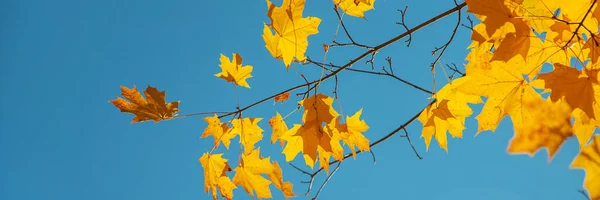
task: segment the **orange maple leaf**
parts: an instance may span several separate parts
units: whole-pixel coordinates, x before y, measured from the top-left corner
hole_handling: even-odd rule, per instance
[[[277,103],[275,102],[280,102],[282,103],[288,100],[290,95],[290,93],[288,92],[281,94],[274,97],[274,102]]]
[[[548,73],[539,74],[538,79],[544,87],[551,90],[550,99],[554,101],[565,98],[564,99],[573,109],[578,108],[582,110],[588,116],[593,119],[596,119],[596,112],[600,111],[600,107],[595,103],[600,102],[600,86],[598,83],[599,80],[597,75],[600,70],[589,65],[584,70],[580,71],[574,68],[563,65],[555,62],[553,71]]]
[[[167,103],[165,101],[165,91],[160,92],[155,88],[148,86],[144,93],[147,99],[144,98],[135,86],[131,89],[121,85],[122,96],[128,100],[126,100],[119,97],[116,99],[108,101],[112,103],[123,112],[133,113],[135,116],[130,123],[142,122],[148,120],[154,120],[155,123],[162,120],[172,119],[179,111],[178,106],[180,101]]]
[[[572,162],[570,167],[584,169],[586,173],[584,183],[584,187],[588,190],[590,198],[594,200],[600,200],[600,135],[596,135],[590,144],[585,146],[575,158]]]
[[[271,182],[260,175],[262,174],[269,174],[273,172],[274,168],[270,161],[269,157],[263,159],[260,155],[260,149],[256,149],[247,154],[242,155],[241,161],[239,165],[235,168],[235,175],[233,178],[233,183],[238,186],[242,186],[246,192],[254,198],[254,190],[259,199],[264,198],[271,198],[272,196],[269,186]]]
[[[223,159],[221,154],[212,154],[204,153],[202,157],[198,159],[204,170],[205,192],[212,191],[213,200],[217,200],[217,190],[221,191],[221,196],[229,200],[233,199],[233,191],[236,187],[229,177],[225,173],[231,171],[231,168],[227,162],[227,159]]]
[[[250,88],[250,87],[246,81],[246,79],[251,78],[251,74],[253,67],[249,65],[242,66],[242,57],[237,53],[233,53],[233,60],[231,60],[227,57],[220,53],[220,63],[219,67],[223,70],[219,73],[215,74],[215,76],[223,79],[229,82],[233,82],[237,85],[245,87]]]
[[[306,164],[312,168],[317,160],[317,152],[320,145],[321,147],[322,140],[326,135],[323,128],[323,123],[328,123],[339,115],[332,106],[333,102],[333,98],[327,96],[319,93],[299,102],[299,104],[303,106],[304,110],[302,118],[303,124],[296,124],[279,138],[287,142],[283,150],[283,154],[285,154],[287,162],[293,160],[298,153],[302,151]]]
[[[310,16],[308,17],[302,17],[302,13],[304,9],[305,0],[284,0],[280,7],[275,6],[271,1],[267,0],[268,10],[267,15],[271,20],[271,24],[265,24],[263,30],[263,38],[266,44],[266,48],[268,49],[272,56],[278,59],[282,59],[287,70],[294,58],[303,63],[306,59],[305,53],[308,46],[308,36],[313,35],[318,33],[318,27],[321,21],[319,18]],[[272,31],[275,31],[274,35]]]

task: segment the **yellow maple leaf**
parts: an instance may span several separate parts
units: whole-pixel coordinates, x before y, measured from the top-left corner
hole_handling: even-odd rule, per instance
[[[233,82],[237,85],[245,87],[250,88],[250,87],[246,81],[246,79],[251,78],[251,74],[253,67],[249,65],[242,66],[242,57],[238,53],[234,53],[232,58],[234,59],[232,60],[220,53],[220,63],[219,67],[223,70],[219,73],[215,74],[215,76],[223,79],[229,82]]]
[[[240,134],[240,142],[244,147],[244,153],[247,154],[251,152],[254,148],[254,145],[263,138],[263,129],[258,126],[258,122],[262,120],[262,118],[245,118],[241,119],[234,119],[231,121],[232,125],[231,134]]]
[[[494,131],[502,118],[509,114],[515,127],[521,127],[524,121],[530,121],[531,115],[522,107],[522,102],[542,98],[524,78],[520,69],[521,65],[517,56],[508,62],[498,61],[494,61],[490,63],[490,69],[483,69],[475,67],[467,68],[467,76],[469,79],[458,87],[459,91],[466,94],[482,96],[488,97],[480,114],[476,117],[479,126],[477,134],[485,130],[489,130]]]
[[[271,198],[272,196],[269,186],[272,182],[260,175],[263,174],[269,174],[273,172],[274,168],[270,161],[270,157],[262,158],[260,155],[260,148],[253,150],[248,154],[242,155],[241,161],[239,165],[235,168],[235,175],[233,178],[233,183],[238,186],[242,186],[244,190],[254,198],[254,190],[259,199],[264,198]]]
[[[337,127],[339,126],[339,116],[331,122],[323,127],[325,132],[320,139],[318,148],[317,150],[319,158],[320,167],[324,169],[328,174],[329,170],[329,166],[330,158],[332,157],[336,160],[341,161],[344,156],[344,150],[340,143],[342,137],[340,132]],[[368,145],[368,139],[367,141],[367,147]]]
[[[356,158],[356,154],[355,147],[356,147],[361,151],[370,151],[369,141],[362,133],[367,131],[369,128],[365,121],[360,119],[362,113],[362,109],[358,110],[353,116],[346,116],[346,124],[339,124],[339,117],[332,122],[339,133],[341,138],[344,143],[349,146],[354,158]]]
[[[266,44],[266,48],[268,49],[272,56],[278,59],[282,59],[287,69],[295,57],[299,62],[304,62],[306,58],[305,54],[308,44],[308,36],[313,35],[318,33],[318,27],[321,21],[319,18],[310,16],[308,17],[303,17],[302,13],[304,9],[305,0],[284,0],[280,7],[275,6],[271,1],[267,0],[268,11],[267,16],[271,19],[271,24],[265,24],[263,31],[263,38]]]
[[[438,100],[436,102],[430,105],[422,111],[418,118],[418,120],[422,123],[423,128],[421,137],[425,138],[426,150],[428,150],[432,138],[435,138],[442,149],[448,151],[447,142],[447,137],[446,132],[449,132],[452,137],[462,138],[462,132],[465,128],[464,123],[465,118],[472,114],[472,110],[467,103],[477,104],[478,103],[482,103],[481,97],[474,95],[470,95],[459,92],[457,87],[466,82],[470,77],[461,77],[463,78],[456,79],[446,85],[433,96]]]
[[[155,123],[162,120],[172,119],[179,111],[178,107],[179,101],[167,103],[165,101],[165,91],[160,92],[155,88],[148,86],[144,93],[147,99],[144,98],[135,86],[131,89],[121,85],[121,95],[128,100],[119,97],[116,99],[109,101],[123,112],[133,113],[135,116],[130,123],[142,122],[148,120],[153,120]]]
[[[230,140],[236,136],[236,134],[233,134],[230,130],[228,126],[225,122],[222,123],[216,114],[212,117],[205,117],[204,119],[208,124],[203,133],[201,136],[202,139],[211,135],[214,137],[214,148],[217,148],[220,142],[222,142],[224,146],[228,149],[230,144]]]
[[[600,88],[598,76],[599,69],[592,68],[592,65],[588,65],[584,70],[580,71],[575,68],[563,65],[555,62],[553,71],[548,73],[539,74],[538,78],[546,89],[551,89],[550,99],[554,101],[564,98],[572,109],[579,108],[588,116],[593,119],[596,119],[595,112],[599,112],[600,107],[595,104],[600,101]]]
[[[374,6],[375,0],[333,0],[333,3],[348,15],[361,18],[366,19],[364,16],[364,12],[365,12],[374,8]]]
[[[289,182],[284,182],[283,179],[282,175],[282,171],[278,163],[277,162],[273,162],[273,170],[272,172],[268,174],[268,176],[272,182],[276,187],[277,188],[282,191],[286,199],[289,199],[289,197],[294,197],[295,195],[293,191],[293,186],[294,185]]]
[[[220,191],[222,197],[224,197],[229,200],[233,199],[233,191],[236,187],[234,183],[227,177],[226,172],[231,171],[229,164],[227,163],[227,159],[222,158],[222,154],[212,154],[204,153],[202,157],[198,159],[204,170],[205,192],[212,191],[213,200],[217,200],[217,190]]]
[[[579,153],[572,162],[570,167],[584,169],[586,173],[584,182],[584,186],[588,191],[589,195],[591,199],[596,200],[600,199],[600,135],[596,135],[592,140],[591,144],[585,146]]]
[[[526,109],[533,117],[528,123],[524,123],[519,129],[515,129],[515,133],[508,146],[507,152],[513,154],[521,154],[523,153],[532,156],[541,148],[546,147],[548,151],[548,160],[551,160],[554,155],[567,138],[573,134],[571,122],[571,108],[565,103],[561,101],[554,103],[549,100],[536,99],[524,102],[523,105]]]
[[[600,127],[600,122],[594,119],[590,119],[585,112],[578,108],[573,110],[572,115],[575,119],[574,123],[573,124],[573,131],[575,135],[576,135],[579,142],[581,149],[590,140],[593,135],[596,128],[596,127]]]
[[[280,114],[277,111],[276,116],[275,116],[271,118],[268,122],[272,129],[271,142],[271,144],[275,143],[278,139],[279,140],[282,147],[284,146],[284,140],[283,140],[279,138],[289,130],[287,125]]]

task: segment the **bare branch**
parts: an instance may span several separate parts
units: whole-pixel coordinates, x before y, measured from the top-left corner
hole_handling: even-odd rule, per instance
[[[338,164],[332,172],[333,173],[329,174],[325,181],[324,181],[319,189],[316,194],[315,197],[312,198],[312,200],[316,200],[318,196],[323,189],[324,187],[341,166],[341,162],[338,163]]]
[[[453,40],[461,23],[461,10],[460,10],[456,13],[458,13],[458,16],[456,25],[452,32],[450,39],[443,45],[437,48],[436,48],[432,51],[432,55],[434,55],[435,56],[438,51],[441,50],[440,54],[436,57],[435,61],[431,64],[431,70],[433,71],[435,66],[439,61],[445,52],[447,48]],[[456,0],[454,0],[455,5],[458,6],[458,4]]]
[[[408,8],[408,6],[407,5],[404,9],[404,10],[397,9],[398,13],[399,11],[401,15],[401,22],[396,22],[396,24],[401,25],[405,28],[408,33],[409,30],[406,24],[405,23],[405,18],[406,12]],[[412,34],[408,34],[409,37],[405,42],[408,44],[405,46],[410,47],[412,40]]]
[[[385,72],[375,72],[371,71],[363,70],[348,68],[345,70],[360,73],[364,73],[373,75],[388,76],[393,78],[416,89],[424,92],[429,94],[433,94],[434,93],[430,91],[419,86],[415,84],[405,80],[393,74],[393,70],[391,66],[391,59],[388,60],[388,61],[390,69],[389,73],[385,68],[381,69]],[[307,58],[307,63],[315,64],[316,65],[322,68],[326,68],[324,67],[327,66],[334,68],[341,68],[341,66],[330,64],[321,63],[310,59],[311,58]]]
[[[406,129],[407,128],[403,128],[404,132],[405,132],[405,136],[404,136],[408,141],[410,145],[418,159],[422,160],[424,158],[422,157],[421,157],[412,143],[410,139],[410,137]]]

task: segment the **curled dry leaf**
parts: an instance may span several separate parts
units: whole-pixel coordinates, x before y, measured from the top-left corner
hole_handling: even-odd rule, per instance
[[[275,102],[280,102],[282,103],[288,100],[290,95],[290,93],[288,92],[281,94],[274,97],[274,102],[277,103]]]
[[[167,103],[165,101],[165,91],[160,92],[155,88],[148,86],[144,93],[147,99],[144,98],[135,86],[131,89],[121,85],[122,96],[126,98],[127,100],[119,98],[109,101],[123,112],[127,112],[135,115],[131,122],[132,123],[142,122],[148,120],[153,120],[155,123],[162,120],[167,120],[173,118],[179,111],[178,106],[180,101]]]

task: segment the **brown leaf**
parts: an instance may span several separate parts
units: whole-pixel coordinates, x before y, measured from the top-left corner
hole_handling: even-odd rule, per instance
[[[119,98],[109,101],[112,103],[123,112],[131,113],[135,115],[131,123],[142,122],[148,120],[153,120],[155,123],[162,120],[167,120],[173,118],[179,110],[178,107],[180,101],[166,103],[165,98],[165,91],[160,92],[155,88],[148,86],[144,93],[147,99],[144,98],[135,86],[131,89],[121,85],[122,94],[121,95],[127,99]]]

